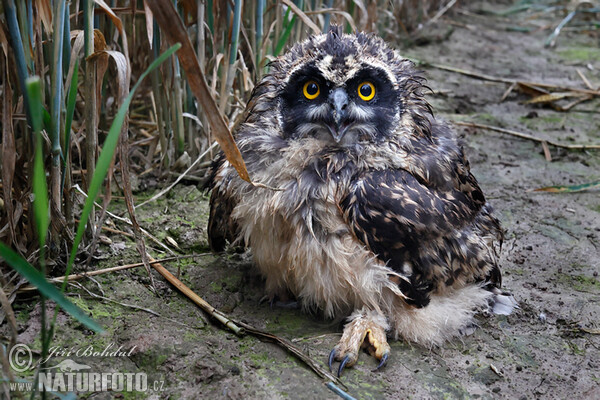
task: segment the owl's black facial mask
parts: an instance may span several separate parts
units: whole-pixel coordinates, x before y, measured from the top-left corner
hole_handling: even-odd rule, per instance
[[[284,137],[294,139],[308,137],[314,137],[340,145],[353,144],[362,140],[377,141],[382,140],[391,134],[393,123],[400,110],[400,101],[397,93],[385,72],[373,67],[365,67],[357,73],[342,86],[335,86],[332,82],[328,81],[314,64],[309,64],[294,73],[282,91],[281,111]]]

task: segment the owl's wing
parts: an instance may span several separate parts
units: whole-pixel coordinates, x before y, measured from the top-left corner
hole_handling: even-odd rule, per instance
[[[238,228],[235,220],[231,218],[231,214],[236,204],[235,198],[228,190],[228,182],[225,181],[230,177],[223,177],[221,172],[224,167],[225,158],[222,153],[213,164],[206,188],[211,190],[210,201],[210,207],[208,227],[208,239],[210,247],[213,251],[218,252],[225,250],[227,243],[233,244],[238,236]]]
[[[475,179],[464,164],[456,163],[449,186],[444,188],[434,188],[405,170],[395,169],[368,171],[357,177],[352,184],[348,195],[341,201],[340,206],[349,225],[358,239],[391,268],[407,277],[409,281],[399,283],[401,289],[416,306],[428,305],[430,292],[444,286],[479,281],[498,275],[495,258],[490,256],[489,239],[496,239],[500,233],[498,223],[489,213],[485,204],[485,199]]]

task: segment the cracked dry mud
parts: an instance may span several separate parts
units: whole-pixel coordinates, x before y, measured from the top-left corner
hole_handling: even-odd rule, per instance
[[[600,329],[600,192],[553,194],[531,191],[542,186],[583,183],[600,179],[600,152],[567,151],[551,147],[552,162],[547,162],[540,144],[493,132],[459,127],[473,171],[507,232],[501,260],[505,287],[514,293],[522,308],[513,315],[477,319],[480,327],[470,336],[431,350],[391,340],[392,355],[386,368],[374,374],[375,360],[365,354],[343,377],[349,394],[360,399],[408,398],[421,399],[505,398],[510,399],[600,398],[600,335],[582,332],[579,328]],[[162,390],[124,394],[124,398],[336,399],[313,372],[274,344],[261,342],[251,336],[240,338],[223,329],[155,274],[160,297],[148,290],[148,279],[143,268],[96,277],[98,283],[84,282],[87,288],[122,303],[133,304],[158,312],[160,316],[95,299],[73,288],[71,298],[107,328],[107,336],[92,336],[68,318],[62,318],[55,345],[102,347],[112,343],[135,349],[129,358],[74,358],[98,371],[146,372],[150,381],[163,381]],[[554,50],[542,47],[548,31],[526,33],[507,30],[527,16],[518,14],[507,18],[456,13],[450,18],[459,24],[438,23],[425,29],[444,33],[453,30],[447,39],[412,48],[396,44],[407,57],[502,77],[584,87],[576,69],[581,69],[592,83],[600,85],[600,52],[597,39],[581,33],[562,33]],[[566,113],[523,103],[528,97],[515,91],[501,102],[508,85],[484,81],[424,66],[433,94],[428,97],[438,117],[499,126],[566,143],[600,144],[599,100],[587,102]],[[267,302],[261,304],[262,286],[244,255],[231,254],[165,263],[171,271],[180,270],[180,279],[214,306],[250,324],[296,341],[305,351],[325,365],[330,349],[339,341],[341,322],[329,321],[288,308],[270,308]],[[142,226],[164,240],[168,235],[176,240],[184,253],[206,252],[207,198],[194,186],[179,186],[166,197],[138,211]],[[15,305],[23,342],[36,340],[39,322],[39,305],[24,300]],[[103,248],[107,258],[93,267],[101,268],[138,261],[133,242],[113,234],[112,243],[127,245]],[[508,7],[475,1],[462,10],[501,9]],[[84,397],[112,398],[114,394],[107,393]],[[547,23],[558,23],[559,15]]]

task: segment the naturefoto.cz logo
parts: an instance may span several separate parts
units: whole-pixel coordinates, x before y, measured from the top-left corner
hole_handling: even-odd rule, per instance
[[[43,390],[55,392],[94,392],[103,391],[126,392],[144,392],[148,390],[148,384],[147,373],[93,372],[91,366],[77,362],[68,358],[53,366],[41,368],[38,374],[38,381],[37,390]],[[52,356],[66,357],[80,355],[102,357],[110,357],[127,356],[133,349],[128,352],[123,351],[121,347],[114,349],[114,345],[110,345],[98,352],[90,347],[79,349],[70,349],[55,347],[50,349],[50,354],[46,360],[50,360]],[[29,347],[23,344],[18,344],[11,349],[9,356],[9,362],[12,369],[18,373],[22,373],[35,368],[32,353]],[[19,381],[10,383],[10,390],[15,391],[33,391],[33,382]],[[151,390],[158,391],[162,390],[163,381],[153,381]]]

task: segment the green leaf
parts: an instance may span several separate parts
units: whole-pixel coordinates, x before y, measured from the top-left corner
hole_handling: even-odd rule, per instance
[[[78,60],[76,60],[70,85],[69,91],[67,95],[67,105],[65,121],[65,141],[63,145],[64,152],[61,185],[61,191],[64,184],[66,169],[66,163],[68,159],[70,144],[71,127],[73,119],[76,102],[78,78]]]
[[[552,186],[535,189],[535,191],[539,191],[555,193],[571,193],[600,188],[600,181],[593,182],[584,184],[565,186]]]
[[[0,256],[15,270],[29,281],[33,285],[38,288],[39,292],[47,298],[52,300],[77,320],[90,329],[98,333],[104,332],[101,327],[89,317],[78,307],[70,301],[54,286],[47,281],[41,272],[36,269],[23,258],[8,247],[4,243],[0,242]]]
[[[242,5],[242,0],[235,0],[234,7],[234,14],[232,32],[231,39],[230,54],[229,65],[234,64],[237,57],[238,45],[239,38],[241,17]]]
[[[52,128],[53,130],[52,123],[52,118],[49,112],[44,108],[42,109],[43,119],[43,126],[47,133],[50,135],[52,134]]]
[[[277,43],[273,53],[274,56],[278,56],[285,46],[288,40],[296,20],[296,15],[294,14],[290,22],[286,25],[284,30]],[[289,7],[285,15],[286,22],[290,11]]]
[[[33,203],[34,213],[40,248],[45,246],[49,222],[49,209],[47,185],[43,158],[43,144],[41,135],[42,117],[42,113],[43,107],[41,97],[41,82],[39,76],[35,76],[26,79],[26,88],[29,96],[32,123],[36,140],[33,175],[33,189],[34,199]]]

